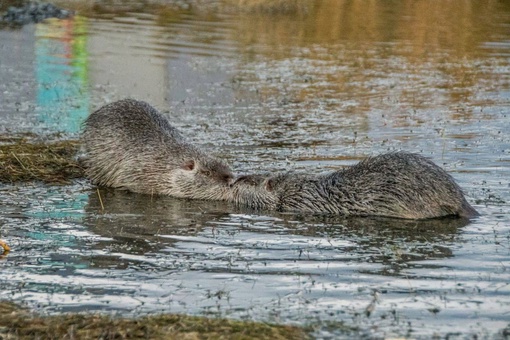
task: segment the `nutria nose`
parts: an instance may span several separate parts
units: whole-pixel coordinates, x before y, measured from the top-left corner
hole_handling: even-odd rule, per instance
[[[263,177],[259,175],[242,175],[238,177],[237,178],[234,182],[233,182],[231,186],[233,186],[237,184],[238,183],[243,183],[254,186],[260,184],[260,183],[263,179]]]
[[[230,182],[229,180],[229,186],[231,187],[235,186],[238,182],[244,182],[248,176],[246,175],[242,175],[236,178],[232,178]]]
[[[227,184],[230,188],[231,187],[233,186],[236,181],[236,180],[233,176],[229,176],[226,178]]]
[[[241,181],[243,181],[243,178],[247,176],[243,175],[241,176],[240,176],[236,178],[232,178],[229,182],[229,186],[232,187],[236,184]]]

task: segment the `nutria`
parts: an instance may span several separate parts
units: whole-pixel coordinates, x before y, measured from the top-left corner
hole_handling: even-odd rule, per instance
[[[351,216],[383,216],[413,219],[422,219],[447,216],[471,217],[478,214],[465,199],[461,190],[450,175],[431,161],[416,154],[401,152],[391,153],[369,158],[349,168],[322,175],[314,175],[287,173],[272,175],[253,175],[241,176],[230,186],[233,176],[228,166],[221,161],[206,154],[186,141],[180,133],[156,110],[147,103],[130,99],[126,99],[105,106],[91,114],[86,121],[82,139],[86,155],[84,162],[87,176],[97,185],[125,189],[135,192],[150,194],[162,194],[182,198],[224,200],[258,209],[266,210]]]
[[[349,168],[322,175],[314,175],[286,173],[273,175],[249,175],[239,177],[233,185],[233,202],[257,209],[294,212],[362,216],[382,216],[413,219],[424,219],[448,216],[469,217],[476,216],[477,212],[466,201],[462,192],[451,176],[438,166],[426,158],[416,154],[403,152],[396,152],[368,158]]]
[[[96,185],[124,189],[134,192],[149,194],[160,194],[183,198],[218,200],[226,200],[230,195],[229,186],[233,178],[231,171],[224,162],[207,154],[189,143],[185,139],[159,112],[147,103],[131,99],[125,99],[107,105],[92,113],[86,120],[82,140],[85,155],[83,160],[87,177]]]

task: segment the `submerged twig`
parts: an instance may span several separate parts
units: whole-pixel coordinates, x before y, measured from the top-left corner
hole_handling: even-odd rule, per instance
[[[104,211],[104,206],[102,198],[100,193],[99,188],[96,188],[99,200],[101,207],[101,211]]]

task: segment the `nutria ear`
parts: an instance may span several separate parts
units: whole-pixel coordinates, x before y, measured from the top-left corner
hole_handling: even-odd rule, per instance
[[[194,169],[195,168],[195,164],[194,160],[188,160],[183,163],[182,167],[184,170],[188,170],[190,171]]]

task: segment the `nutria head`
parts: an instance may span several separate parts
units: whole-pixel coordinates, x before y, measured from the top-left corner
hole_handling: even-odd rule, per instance
[[[232,172],[226,164],[197,147],[189,143],[169,121],[154,108],[147,103],[130,99],[126,99],[111,103],[92,113],[86,120],[82,137],[85,154],[84,163],[87,175],[94,184],[123,189],[146,194],[162,194],[176,197],[196,199],[226,200],[231,197],[230,185],[233,180]]]
[[[215,158],[207,157],[202,154],[198,157],[184,159],[178,167],[172,169],[167,174],[166,178],[168,185],[162,187],[162,193],[183,198],[217,200],[229,200],[231,196],[230,191],[230,187],[233,182],[234,177],[229,167],[221,161]]]
[[[278,194],[275,186],[277,180],[269,175],[257,175],[245,175],[238,177],[232,185],[232,201],[238,204],[245,205],[255,209],[277,210]]]

